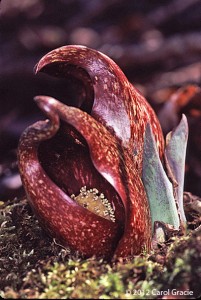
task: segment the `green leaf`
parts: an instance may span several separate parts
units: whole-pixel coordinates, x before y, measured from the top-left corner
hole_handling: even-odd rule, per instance
[[[166,164],[168,175],[173,182],[175,199],[178,206],[178,210],[181,221],[184,225],[186,223],[186,219],[183,206],[183,195],[184,183],[185,165],[186,151],[188,136],[188,125],[186,116],[183,114],[180,122],[176,129],[169,133],[166,137],[166,145],[165,152]]]
[[[151,128],[150,124],[147,124],[144,141],[143,171],[142,178],[148,199],[150,207],[152,223],[152,229],[154,226],[154,221],[161,221],[165,223],[173,225],[175,229],[179,229],[180,223],[179,218],[175,201],[173,193],[173,188],[172,184],[169,180],[163,168],[163,166],[160,160],[154,137]]]

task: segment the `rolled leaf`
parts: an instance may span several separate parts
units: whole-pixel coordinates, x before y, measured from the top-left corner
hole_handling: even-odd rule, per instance
[[[174,194],[176,202],[178,206],[178,210],[181,221],[184,225],[186,223],[186,219],[184,211],[183,202],[184,181],[185,167],[186,150],[187,146],[188,134],[188,125],[186,116],[183,114],[180,122],[178,126],[171,132],[167,135],[166,140],[166,146],[165,150],[166,164],[169,177],[172,179],[174,187]],[[176,185],[174,183],[176,179]]]
[[[165,172],[162,164],[159,157],[153,134],[151,128],[148,123],[145,133],[144,143],[143,166],[143,173],[142,178],[148,199],[151,213],[152,229],[153,229],[155,221],[161,221],[173,225],[177,229],[179,228],[180,224],[179,218],[175,201],[173,193],[173,189],[172,185],[167,176]]]

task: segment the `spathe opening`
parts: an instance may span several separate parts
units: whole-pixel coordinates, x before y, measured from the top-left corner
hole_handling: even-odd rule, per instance
[[[93,83],[87,71],[80,67],[75,65],[64,62],[53,62],[43,67],[43,68],[39,71],[60,79],[65,80],[66,84],[66,89],[69,89],[70,93],[70,98],[68,94],[68,99],[58,99],[67,105],[79,108],[89,114],[91,114],[92,109],[94,100],[94,92]]]

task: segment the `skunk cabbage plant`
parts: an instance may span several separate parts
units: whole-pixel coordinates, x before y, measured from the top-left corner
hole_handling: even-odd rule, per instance
[[[182,199],[185,150],[187,137],[187,124],[184,116],[178,128],[169,135],[166,149],[164,149],[164,139],[159,122],[153,110],[145,99],[129,82],[118,66],[107,56],[97,51],[81,46],[65,46],[54,50],[43,57],[36,66],[36,73],[41,72],[61,78],[70,77],[75,78],[83,85],[83,91],[74,104],[70,106],[48,96],[35,96],[35,101],[47,118],[28,127],[23,133],[19,143],[18,154],[19,168],[23,184],[29,201],[36,215],[43,226],[49,233],[63,244],[80,253],[86,257],[95,256],[109,259],[122,257],[126,258],[151,249],[152,228],[155,221],[164,221],[178,229],[181,223],[185,223]],[[167,171],[167,176],[164,170],[164,166]],[[177,147],[180,143],[179,153]]]

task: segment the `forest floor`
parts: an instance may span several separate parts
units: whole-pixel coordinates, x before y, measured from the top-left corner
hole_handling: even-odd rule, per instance
[[[185,196],[185,211],[188,222],[185,234],[173,234],[166,242],[155,244],[150,254],[144,253],[128,261],[119,261],[115,263],[109,263],[95,258],[85,259],[78,255],[73,254],[47,235],[40,226],[31,209],[26,199],[18,199],[1,204],[0,226],[0,247],[1,251],[0,268],[1,272],[0,283],[0,296],[3,298],[26,299],[36,298],[43,299],[149,299],[185,299],[197,299],[201,294],[200,278],[201,270],[200,262],[201,258],[201,216],[195,206],[192,207],[192,201],[200,203],[201,199],[194,198],[190,193]]]

